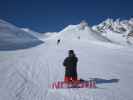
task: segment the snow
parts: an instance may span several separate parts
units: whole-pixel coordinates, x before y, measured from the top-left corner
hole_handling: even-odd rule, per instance
[[[0,50],[14,50],[28,48],[35,46],[42,43],[43,42],[36,37],[27,32],[22,30],[14,25],[11,24],[5,21],[1,20],[0,21]]]
[[[100,33],[100,34],[104,34],[102,35],[108,38],[108,39],[114,43],[120,44],[123,45],[131,45],[133,43],[132,39],[128,39],[131,38],[133,38],[133,23],[132,19],[133,20],[132,18],[128,20],[122,20],[118,19],[114,20],[109,18],[108,19],[104,21],[98,25],[95,25],[91,28],[94,30]]]
[[[21,30],[22,30],[34,36],[34,37],[41,38],[42,36],[42,34],[38,32],[32,30],[28,28],[21,28]]]
[[[58,38],[63,40],[67,39],[71,39],[69,40],[73,39],[77,40],[92,41],[98,41],[109,42],[111,41],[97,32],[92,30],[91,27],[87,26],[84,26],[84,24],[82,25],[83,24],[79,24],[77,25],[70,25],[63,30],[58,33],[58,35],[55,35],[57,36],[53,38]]]
[[[119,45],[115,43],[108,41],[108,39],[97,32],[93,31],[90,27],[86,26],[82,30],[79,25],[73,25],[68,27],[63,31],[49,36],[48,39],[44,39],[45,42],[33,48],[24,49],[20,50],[4,51],[0,51],[0,100],[133,100],[133,94],[132,96],[133,89],[133,85],[132,87],[133,81],[133,60],[132,62],[133,54],[132,46]],[[109,83],[97,84],[98,88],[94,89],[66,89],[54,90],[49,88],[49,86],[52,82],[59,81],[63,80],[64,76],[64,68],[62,65],[63,60],[67,55],[69,49],[73,49],[75,52],[79,60],[78,65],[78,77],[88,80],[91,78],[102,80],[106,80],[117,79],[120,81],[116,83]],[[61,38],[61,43],[57,46],[57,39]],[[80,35],[80,39],[76,38]]]

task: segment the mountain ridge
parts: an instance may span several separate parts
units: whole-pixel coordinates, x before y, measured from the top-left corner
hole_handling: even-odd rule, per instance
[[[28,29],[30,28],[20,28],[10,23],[0,19],[0,39],[2,47],[2,48],[8,46],[14,47],[14,45],[19,45],[17,44],[25,45],[28,43],[32,44],[34,42],[41,42],[52,38],[65,40],[70,39],[70,40],[72,39],[92,41],[106,42],[118,44],[123,45],[132,45],[133,43],[133,18],[132,18],[128,20],[122,20],[118,19],[114,20],[110,18],[108,18],[108,19],[97,25],[91,26],[89,26],[87,22],[84,20],[80,22],[82,23],[75,25],[69,25],[60,31],[58,32],[52,32],[42,33],[44,34]]]
[[[14,50],[28,48],[39,44],[43,42],[36,37],[32,35],[18,27],[14,25],[3,20],[0,20],[0,50]]]

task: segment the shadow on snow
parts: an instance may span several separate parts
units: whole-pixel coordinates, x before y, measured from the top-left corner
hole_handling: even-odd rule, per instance
[[[8,43],[10,42],[6,43],[0,43],[0,51],[8,51],[15,50],[26,49],[34,47],[39,45],[43,43],[44,43],[44,42],[40,40],[35,40],[37,41],[32,41],[24,43]]]
[[[108,79],[98,78],[89,78],[89,80],[79,79],[82,81],[87,81],[91,80],[96,82],[96,84],[100,84],[111,83],[118,83],[119,81],[119,79],[114,79],[116,78],[112,79]]]

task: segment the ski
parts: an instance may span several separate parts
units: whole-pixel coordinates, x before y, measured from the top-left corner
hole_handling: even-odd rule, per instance
[[[68,88],[91,88],[89,89],[94,88],[96,88],[96,82],[92,80],[88,81],[85,81],[81,82],[83,81],[75,82],[70,82],[58,81],[51,84],[50,88],[55,89],[61,89],[65,88],[63,89]]]

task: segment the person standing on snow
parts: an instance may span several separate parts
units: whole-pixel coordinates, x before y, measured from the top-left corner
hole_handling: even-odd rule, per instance
[[[59,38],[57,41],[57,44],[58,46],[61,40]]]
[[[68,57],[66,57],[63,63],[63,64],[65,68],[65,74],[64,81],[66,82],[77,81],[77,65],[78,59],[75,54],[73,50],[69,50],[68,53]]]

